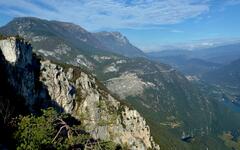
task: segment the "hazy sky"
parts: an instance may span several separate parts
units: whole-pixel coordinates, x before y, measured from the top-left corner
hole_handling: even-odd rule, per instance
[[[185,43],[191,43],[193,47],[197,45],[210,45],[217,41],[225,42],[226,41],[233,41],[240,38],[240,0],[0,0],[0,27],[15,17],[26,16],[32,16],[46,19],[66,21],[76,23],[90,31],[100,31],[104,30],[113,31],[119,31],[128,37],[131,42],[144,50],[149,51],[161,49],[163,47],[181,45],[188,45]]]

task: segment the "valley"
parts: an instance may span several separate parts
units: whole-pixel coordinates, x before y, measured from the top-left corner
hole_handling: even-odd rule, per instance
[[[198,50],[196,53],[188,51],[149,53],[145,53],[130,43],[128,39],[120,33],[116,32],[103,32],[93,33],[86,30],[78,25],[66,22],[52,21],[31,17],[22,17],[14,19],[4,26],[0,28],[0,33],[5,36],[14,36],[18,35],[31,43],[33,48],[33,52],[40,58],[47,61],[41,61],[43,68],[41,68],[42,75],[41,82],[45,84],[51,97],[59,104],[63,105],[64,111],[76,117],[82,116],[80,113],[87,113],[90,108],[90,117],[98,122],[86,122],[91,125],[89,131],[93,128],[102,132],[100,134],[104,140],[112,140],[124,145],[123,139],[124,135],[120,141],[117,136],[111,136],[123,131],[125,136],[130,136],[132,141],[135,141],[137,146],[146,149],[146,144],[150,149],[155,143],[162,149],[182,149],[186,150],[211,149],[225,150],[232,149],[225,144],[222,139],[228,139],[226,136],[220,137],[223,133],[233,130],[238,130],[240,126],[240,114],[239,99],[236,99],[235,103],[230,102],[236,97],[240,95],[239,90],[239,68],[238,61],[231,63],[236,57],[240,58],[239,45],[229,45],[230,53],[225,52],[226,46],[210,50]],[[144,136],[148,139],[143,147],[142,140],[138,141],[138,132],[133,134],[130,131],[136,130],[142,133],[138,127],[137,123],[133,121],[133,125],[124,118],[125,125],[118,124],[114,125],[119,129],[117,133],[112,133],[114,129],[100,125],[110,118],[122,118],[121,114],[113,114],[123,110],[120,104],[124,103],[127,107],[123,109],[128,112],[132,120],[136,118],[135,113],[131,112],[131,108],[137,111],[137,118],[141,118],[142,122],[146,121],[146,126],[151,130],[144,130]],[[74,94],[86,98],[86,103],[72,103],[73,97],[66,102],[53,94],[59,90],[61,96],[65,98],[65,94],[60,92],[62,88],[67,90],[72,88],[81,92]],[[98,108],[103,105],[105,106],[104,112],[107,117],[99,117]],[[182,138],[183,132],[191,138],[187,142]],[[62,83],[61,88],[58,89],[58,84],[54,85],[58,81]],[[129,130],[122,129],[126,125],[130,125]],[[140,128],[145,128],[145,123],[142,123]],[[102,101],[104,103],[98,105],[95,103]],[[74,77],[75,72],[81,76]],[[53,76],[58,73],[59,79]],[[63,80],[69,76],[71,76],[67,81]],[[129,145],[134,147],[133,142]],[[72,71],[71,75],[71,68],[77,71]],[[225,95],[227,98],[222,101]],[[116,122],[123,122],[121,119]],[[221,49],[221,54],[217,49]],[[83,112],[79,111],[80,107]]]

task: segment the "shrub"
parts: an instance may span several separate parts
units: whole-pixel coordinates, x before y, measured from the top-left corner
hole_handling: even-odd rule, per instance
[[[40,116],[30,115],[19,118],[18,128],[15,134],[15,138],[17,142],[17,150],[44,149],[79,149],[83,149],[87,147],[91,149],[103,149],[110,150],[119,149],[120,146],[115,144],[115,143],[110,141],[106,141],[96,140],[91,137],[89,133],[87,133],[81,125],[79,121],[67,114],[60,114],[56,112],[53,108],[49,108],[45,110],[42,110],[42,114]]]
[[[20,119],[20,120],[17,132],[16,131],[15,137],[18,142],[17,149],[26,149],[24,150],[33,149],[60,149],[65,148],[68,146],[61,143],[56,142],[52,142],[54,137],[57,133],[57,130],[55,129],[54,122],[58,116],[58,113],[52,109],[48,109],[43,111],[43,115],[39,116],[30,115],[28,116],[18,118]]]

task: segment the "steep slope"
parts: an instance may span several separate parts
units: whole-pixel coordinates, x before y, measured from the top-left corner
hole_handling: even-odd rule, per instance
[[[123,55],[127,57],[145,57],[145,54],[139,49],[131,44],[126,37],[121,34],[122,33],[116,32],[97,32],[99,33],[94,33],[94,36],[106,47],[108,51]]]
[[[150,124],[151,129],[153,129],[153,134],[155,138],[160,144],[163,149],[197,149],[201,148],[218,149],[227,149],[221,144],[221,140],[217,137],[222,132],[231,128],[239,128],[239,123],[235,121],[239,119],[239,115],[233,115],[231,111],[225,111],[226,108],[216,99],[210,95],[205,94],[211,89],[207,89],[203,93],[198,86],[191,83],[180,73],[166,65],[156,63],[145,59],[128,59],[116,60],[110,63],[109,60],[105,60],[105,64],[111,68],[117,68],[111,71],[97,74],[110,90],[121,98],[125,99],[145,117]],[[184,132],[195,137],[190,143],[186,143],[180,140],[183,133]],[[225,116],[230,116],[235,119],[230,120]]]
[[[0,28],[0,33],[7,35],[15,35],[17,34],[31,42],[34,48],[33,50],[43,55],[47,58],[55,60],[71,61],[71,63],[76,65],[81,64],[88,68],[93,68],[92,59],[88,54],[91,53],[104,53],[103,51],[104,47],[102,45],[96,38],[92,36],[92,34],[83,29],[79,26],[69,23],[53,21],[49,21],[36,18],[28,17],[24,17],[22,18],[16,18],[9,23],[9,24],[4,27]]]
[[[26,105],[32,105],[34,102],[35,97],[34,92],[34,84],[35,80],[34,71],[34,67],[32,63],[32,56],[31,51],[32,53],[32,48],[30,44],[28,43],[23,44],[21,43],[21,39],[17,39],[17,43],[15,38],[10,38],[8,39],[4,39],[0,41],[1,54],[5,59],[8,63],[5,63],[5,69],[8,73],[8,79],[7,79],[11,86],[12,86],[16,89],[16,93],[22,95],[26,100]],[[15,72],[20,75],[11,74],[11,72]],[[24,69],[27,68],[27,70]],[[20,50],[25,50],[23,51]]]
[[[50,30],[54,36],[47,36],[47,40],[40,40],[40,42],[34,42],[35,38],[41,35],[38,31],[21,27],[25,24],[24,21],[20,24],[16,24],[14,28],[10,26],[11,23],[0,29],[2,33],[25,33],[21,36],[35,35],[28,40],[33,41],[33,46],[36,46],[35,51],[45,57],[61,63],[73,64],[75,66],[83,66],[95,74],[108,88],[112,93],[128,102],[144,116],[149,124],[154,138],[163,149],[207,149],[225,149],[217,135],[224,130],[224,124],[222,129],[216,128],[217,124],[222,121],[220,116],[216,107],[219,103],[216,103],[199,91],[198,87],[189,82],[183,75],[172,68],[163,64],[154,62],[144,58],[129,58],[104,51],[98,51],[97,49],[77,48],[74,45],[69,39],[75,38],[75,36],[67,38],[55,36],[55,30]],[[194,138],[188,143],[181,140],[183,132],[187,134],[194,134]],[[66,103],[61,103],[69,112],[72,108],[72,105],[68,106],[71,102],[74,96],[69,95],[71,99]],[[44,76],[42,80],[54,97],[54,89],[51,88]],[[59,70],[60,73],[59,78],[64,78],[69,71],[64,69],[64,67],[57,67],[55,69],[62,68],[65,75]],[[49,28],[45,26],[40,33],[48,32]],[[70,85],[77,87],[78,84],[74,81]],[[46,68],[52,67],[46,61]],[[62,46],[58,46],[65,43],[68,47]],[[56,37],[62,41],[57,43]],[[227,122],[230,124],[237,125],[233,122]],[[89,92],[90,96],[96,92]],[[53,76],[46,79],[52,80]],[[53,81],[59,82],[58,78]],[[63,94],[58,92],[60,97]],[[53,73],[49,72],[44,75]],[[53,98],[58,101],[57,97]],[[61,90],[56,88],[56,91]],[[80,96],[85,94],[80,93]],[[70,82],[64,84],[68,85]],[[70,91],[65,93],[71,93]]]
[[[32,55],[31,46],[23,41],[22,39],[18,39],[11,37],[0,41],[0,53],[2,54],[0,66],[4,67],[3,73],[6,73],[6,80],[20,96],[22,96],[30,110],[34,110],[34,107],[48,104],[66,112],[78,119],[86,126],[86,130],[96,139],[107,140],[111,140],[122,145],[126,144],[131,149],[149,149],[147,148],[160,149],[154,142],[150,134],[150,130],[145,121],[136,110],[131,109],[110,95],[94,77],[78,68],[68,65],[55,64],[46,60],[37,61],[35,57],[32,59]],[[34,62],[38,62],[40,66],[38,69],[34,67]],[[38,74],[40,78],[35,78]],[[28,83],[32,83],[30,87]]]
[[[42,75],[40,79],[47,88],[49,92],[50,97],[58,103],[66,112],[71,114],[80,120],[82,120],[87,127],[86,130],[92,134],[95,139],[112,140],[123,145],[126,143],[132,149],[144,149],[156,147],[150,135],[150,130],[145,121],[136,110],[130,109],[119,102],[108,93],[99,87],[97,83],[96,79],[81,71],[75,68],[67,67],[65,66],[64,70],[60,65],[55,65],[48,61],[41,61],[41,71]]]

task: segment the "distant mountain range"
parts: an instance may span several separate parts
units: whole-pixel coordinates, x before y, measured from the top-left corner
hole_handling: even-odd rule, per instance
[[[155,58],[154,60],[171,65],[173,67],[187,75],[196,76],[201,77],[203,74],[216,69],[220,67],[222,65],[216,63],[210,62],[200,59],[196,58],[188,59],[186,57],[180,56],[171,56],[167,57],[162,57],[159,59],[160,58]]]
[[[230,111],[225,111],[224,107],[214,99],[203,94],[196,85],[191,83],[182,73],[167,65],[154,61],[148,59],[143,52],[131,44],[126,37],[116,32],[107,32],[91,33],[77,25],[70,23],[55,21],[51,21],[34,18],[25,17],[23,18],[16,18],[6,25],[0,28],[0,33],[6,35],[14,35],[18,34],[31,42],[33,46],[35,53],[42,56],[62,64],[69,64],[86,69],[97,76],[100,81],[105,84],[109,91],[121,99],[125,99],[126,103],[130,104],[142,114],[148,122],[155,140],[159,144],[162,149],[206,149],[206,144],[208,149],[227,149],[218,137],[220,133],[228,129],[229,123],[234,128],[240,124],[233,121],[239,118]],[[183,132],[187,132],[187,134],[194,134],[194,140],[188,144],[180,140]],[[191,62],[205,66],[211,66],[203,61],[195,59]],[[159,56],[154,54],[151,58],[157,60]],[[213,62],[209,62],[213,65],[219,65]]]
[[[211,62],[222,64],[227,64],[239,58],[240,58],[240,43],[235,43],[237,44],[232,44],[211,48],[199,50],[195,52],[194,50],[193,53],[191,57],[193,57],[205,60]]]
[[[216,47],[190,51],[188,50],[169,50],[156,52],[152,52],[148,53],[148,56],[153,60],[169,64],[176,68],[177,69],[188,75],[195,75],[200,76],[207,72],[212,71],[224,65],[228,64],[237,59],[240,58],[240,43],[235,43],[237,44],[232,44],[221,46]]]
[[[204,74],[203,79],[211,83],[221,85],[223,87],[238,90],[239,92],[240,88],[240,59],[234,61],[229,64],[223,66],[213,71],[207,72],[209,73]],[[240,95],[240,92],[239,93]]]
[[[220,46],[209,48],[202,49],[196,50],[191,50],[193,51],[187,50],[168,50],[156,52],[149,52],[148,55],[152,57],[158,58],[169,57],[179,56],[183,57],[183,56],[187,59],[196,58],[204,60],[210,62],[222,64],[226,64],[231,62],[234,60],[238,59],[240,56],[240,43],[234,43],[236,44],[231,44]]]

